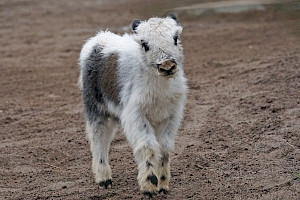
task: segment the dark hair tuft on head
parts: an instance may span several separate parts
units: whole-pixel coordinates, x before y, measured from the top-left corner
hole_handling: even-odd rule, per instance
[[[169,17],[176,21],[178,23],[177,15],[173,13],[170,13],[170,15],[169,13],[167,17]]]
[[[140,20],[136,19],[132,22],[132,29],[134,33],[136,33],[136,29],[141,22]]]

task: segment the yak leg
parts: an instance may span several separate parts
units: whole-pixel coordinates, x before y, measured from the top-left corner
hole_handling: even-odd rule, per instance
[[[87,132],[87,136],[90,142],[90,148],[92,155],[92,169],[95,176],[95,180],[99,185],[100,188],[110,188],[112,184],[112,175],[111,168],[109,164],[108,153],[111,142],[115,135],[116,131],[115,124],[113,120],[107,119],[103,121],[90,123],[88,121],[86,127]]]

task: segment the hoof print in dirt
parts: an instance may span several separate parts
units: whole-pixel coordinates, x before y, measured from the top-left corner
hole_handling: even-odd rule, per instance
[[[101,181],[99,184],[99,188],[104,189],[106,189],[111,188],[112,184],[112,180],[110,179],[109,179],[105,181]]]
[[[152,174],[148,176],[147,179],[149,181],[154,185],[157,186],[158,185],[158,181],[157,177],[153,174]]]
[[[157,194],[154,192],[144,191],[143,194],[147,197],[152,198]]]
[[[168,190],[167,190],[163,188],[162,187],[159,191],[159,193],[168,194],[169,193]]]

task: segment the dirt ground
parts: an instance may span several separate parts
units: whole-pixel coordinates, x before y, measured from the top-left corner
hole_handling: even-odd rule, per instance
[[[237,14],[228,14],[192,16],[187,14],[180,16],[184,31],[182,37],[185,54],[185,70],[190,90],[184,118],[176,142],[176,149],[171,158],[171,167],[172,179],[170,184],[171,192],[167,195],[159,194],[154,199],[300,199],[300,28],[299,11],[279,6],[270,8],[263,12],[249,12]],[[113,188],[106,190],[100,190],[94,180],[91,170],[91,157],[84,131],[84,121],[79,90],[76,84],[79,72],[77,63],[80,50],[84,41],[95,34],[98,29],[107,29],[120,33],[127,31],[130,23],[135,18],[146,19],[154,15],[164,15],[168,8],[182,6],[184,1],[144,1],[132,0],[116,1],[44,0],[0,0],[0,185],[0,199],[143,199],[136,180],[137,170],[131,150],[121,130],[113,142],[110,152],[110,161],[113,173]],[[191,0],[184,2],[190,5]]]

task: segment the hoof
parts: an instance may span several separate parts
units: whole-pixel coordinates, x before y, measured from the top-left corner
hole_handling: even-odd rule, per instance
[[[162,187],[159,191],[159,193],[168,194],[169,193],[168,190],[167,190],[163,188]]]
[[[143,193],[146,197],[153,198],[153,196],[157,195],[156,194],[155,192],[144,191]]]
[[[104,189],[106,189],[111,188],[112,184],[112,180],[110,179],[109,179],[105,181],[101,181],[99,184],[99,188]]]

